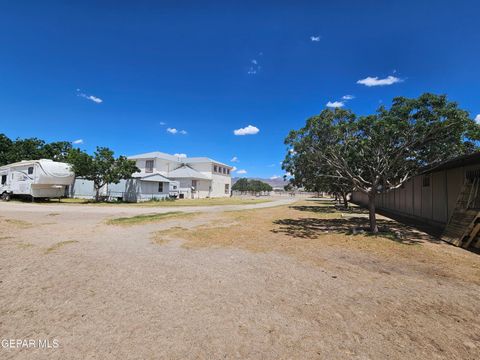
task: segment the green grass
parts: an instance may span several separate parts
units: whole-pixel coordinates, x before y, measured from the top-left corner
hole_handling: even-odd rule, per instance
[[[136,225],[146,223],[153,222],[169,218],[182,216],[183,217],[188,216],[192,216],[195,214],[186,212],[176,211],[171,212],[150,214],[145,214],[128,217],[123,217],[111,219],[107,221],[107,224],[112,225]]]

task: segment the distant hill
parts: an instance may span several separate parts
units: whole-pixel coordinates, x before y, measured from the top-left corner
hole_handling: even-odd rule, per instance
[[[249,177],[248,179],[257,180],[264,182],[268,184],[274,188],[282,188],[289,183],[287,182],[289,181],[285,181],[282,177],[273,179],[259,178],[253,178]],[[241,178],[239,177],[235,177],[233,178],[232,179],[232,186]]]

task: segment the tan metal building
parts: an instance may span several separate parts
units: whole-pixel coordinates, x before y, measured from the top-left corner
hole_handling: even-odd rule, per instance
[[[433,226],[444,231],[444,239],[457,245],[465,245],[461,239],[457,241],[454,239],[464,237],[466,232],[475,228],[480,208],[480,152],[453,159],[432,168],[426,168],[419,174],[406,183],[400,188],[378,195],[376,199],[376,208],[385,212],[407,217]],[[366,206],[368,202],[367,196],[363,193],[356,191],[352,193],[352,202]],[[474,234],[474,238],[469,241],[468,246],[477,246],[477,234]]]

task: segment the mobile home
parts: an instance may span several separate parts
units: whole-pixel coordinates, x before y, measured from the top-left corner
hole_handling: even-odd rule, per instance
[[[38,160],[26,160],[0,167],[0,196],[5,200],[9,200],[12,195],[25,195],[34,198],[51,198],[60,197],[65,195],[66,187],[71,185],[74,180],[74,174],[71,170],[69,164],[54,161],[46,159]]]

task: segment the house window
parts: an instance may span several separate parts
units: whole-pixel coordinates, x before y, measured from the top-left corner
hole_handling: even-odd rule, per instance
[[[230,190],[230,184],[225,184],[225,194],[229,194]]]
[[[1,184],[4,185],[6,183],[7,179],[7,175],[2,175],[1,180]]]
[[[227,169],[227,173],[229,176],[230,172],[230,169]]]
[[[145,167],[145,172],[148,173],[152,173],[153,171],[154,161],[152,160],[146,160]]]
[[[28,173],[29,175],[33,174],[33,167],[29,167],[28,169]]]
[[[217,167],[218,166],[214,165],[214,172],[217,172]]]
[[[226,174],[226,168],[223,168],[223,174]]]
[[[430,187],[430,177],[429,175],[425,175],[424,177],[423,175],[423,181],[422,183],[423,187]]]
[[[192,180],[192,190],[196,191],[197,189],[197,180]]]
[[[160,193],[164,192],[163,191],[163,182],[159,182],[158,191]]]

